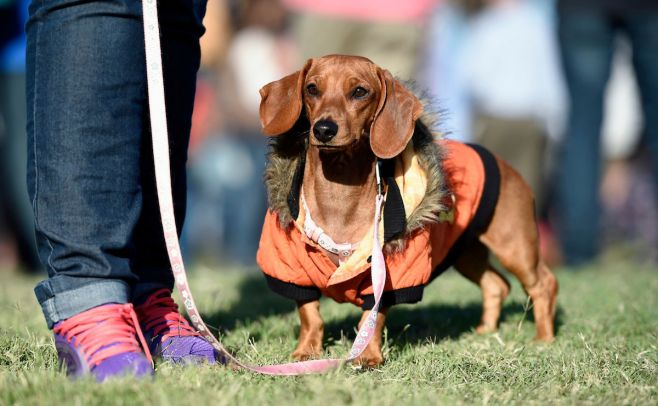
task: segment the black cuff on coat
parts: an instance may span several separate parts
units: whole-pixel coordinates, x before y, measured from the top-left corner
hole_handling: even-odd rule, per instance
[[[310,301],[319,299],[321,296],[320,290],[314,287],[306,287],[293,284],[289,282],[285,282],[265,274],[268,287],[276,293],[289,299],[297,301]]]
[[[413,303],[419,302],[422,298],[424,289],[424,286],[415,286],[411,287],[383,292],[381,301],[380,308],[393,306],[398,304]],[[369,295],[361,296],[364,302],[361,306],[363,310],[369,310],[373,308],[374,304],[374,295]]]

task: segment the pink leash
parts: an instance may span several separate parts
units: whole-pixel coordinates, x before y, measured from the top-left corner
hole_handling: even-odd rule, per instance
[[[376,201],[376,206],[373,230],[373,244],[371,266],[371,274],[375,303],[368,317],[359,330],[347,358],[343,359],[325,359],[296,362],[275,365],[257,366],[248,365],[241,362],[228,352],[209,330],[200,315],[190,290],[179,244],[173,207],[171,186],[168,136],[162,70],[162,66],[157,7],[157,0],[143,0],[143,12],[149,104],[156,180],[160,211],[165,241],[172,270],[176,281],[176,285],[192,323],[199,332],[217,351],[239,367],[258,373],[273,375],[295,375],[324,372],[338,367],[357,358],[364,350],[374,335],[379,306],[386,278],[386,267],[379,240],[379,225],[382,203],[384,199],[380,186]],[[378,170],[377,166],[377,182],[381,185]]]

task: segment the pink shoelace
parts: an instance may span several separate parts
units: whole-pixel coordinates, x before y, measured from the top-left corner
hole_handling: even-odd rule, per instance
[[[63,336],[70,343],[75,339],[74,345],[81,348],[88,364],[93,367],[99,364],[106,359],[115,355],[128,352],[144,352],[152,364],[152,358],[141,330],[132,304],[108,304],[88,310],[59,323],[53,328],[53,332]]]
[[[144,331],[153,329],[153,337],[162,334],[162,341],[169,337],[190,336],[199,336],[199,334],[178,311],[178,306],[171,296],[171,292],[167,289],[161,289],[149,296],[146,302],[136,307],[136,311],[139,319],[144,327]]]

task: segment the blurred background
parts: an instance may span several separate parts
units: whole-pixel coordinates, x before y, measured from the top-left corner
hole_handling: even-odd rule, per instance
[[[253,267],[267,201],[262,179],[268,140],[261,135],[258,117],[259,87],[299,69],[307,58],[333,53],[364,55],[414,87],[438,116],[438,129],[445,137],[483,144],[510,162],[523,175],[535,192],[542,250],[550,265],[574,267],[613,255],[640,262],[658,263],[658,1],[652,0],[209,0],[202,46],[202,68],[199,74],[189,158],[189,206],[182,240],[187,261],[214,268],[229,265]],[[26,135],[25,130],[24,26],[28,1],[0,0],[0,268],[41,272],[35,253],[31,210],[25,186]]]

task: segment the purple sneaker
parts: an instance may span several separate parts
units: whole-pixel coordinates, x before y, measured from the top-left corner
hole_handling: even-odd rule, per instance
[[[178,311],[178,307],[171,296],[171,291],[167,289],[160,289],[149,296],[144,303],[136,307],[136,311],[149,346],[151,353],[165,360],[177,363],[194,364],[205,362],[213,364],[219,361],[223,363],[219,354],[210,343],[203,338],[199,334]]]
[[[65,366],[69,376],[76,378],[86,375],[91,374],[100,382],[110,377],[128,375],[139,377],[153,375],[153,366],[151,357],[138,324],[136,315],[131,304],[107,304],[90,309],[56,324],[53,329],[55,340],[55,345],[60,363]]]

